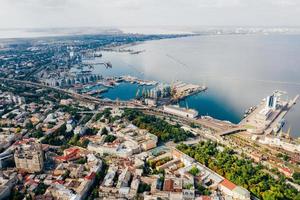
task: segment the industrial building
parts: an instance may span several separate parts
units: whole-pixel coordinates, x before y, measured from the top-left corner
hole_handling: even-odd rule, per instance
[[[190,109],[182,108],[176,105],[170,105],[166,106],[167,105],[163,106],[163,111],[170,114],[180,116],[180,117],[195,118],[198,116],[198,111],[194,110],[195,109]]]

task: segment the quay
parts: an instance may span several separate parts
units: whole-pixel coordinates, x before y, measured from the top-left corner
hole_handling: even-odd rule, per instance
[[[208,89],[207,86],[203,86],[192,84],[185,83],[181,82],[177,82],[173,84],[172,83],[171,89],[173,92],[173,93],[172,97],[171,102],[177,102],[195,94],[206,91]]]
[[[119,81],[123,81],[132,83],[136,83],[140,85],[145,85],[149,86],[154,85],[152,86],[159,84],[155,81],[145,80],[139,79],[139,78],[127,75],[128,76],[121,76],[116,79]]]
[[[275,91],[271,96],[267,97],[267,99],[263,101],[247,116],[239,123],[239,126],[246,128],[248,132],[256,134],[264,134],[269,135],[278,131],[281,127],[285,116],[296,103],[299,97],[299,94],[291,100],[284,100],[280,98],[285,92]]]

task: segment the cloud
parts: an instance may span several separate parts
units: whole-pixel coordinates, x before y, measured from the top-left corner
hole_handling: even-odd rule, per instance
[[[274,1],[269,0],[270,3],[273,3],[273,5],[280,6],[298,6],[300,5],[300,1],[298,0],[272,0]]]
[[[247,25],[251,26],[256,25],[272,26],[281,25],[300,25],[300,0],[0,0],[0,28],[15,27],[63,27],[86,26],[139,26],[172,25],[185,26],[208,25]]]

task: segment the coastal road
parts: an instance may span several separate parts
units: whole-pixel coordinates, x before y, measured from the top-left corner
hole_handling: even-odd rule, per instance
[[[49,89],[53,90],[69,95],[73,98],[80,100],[86,101],[102,105],[112,106],[117,104],[122,105],[126,105],[131,102],[122,101],[118,101],[104,100],[94,97],[87,95],[79,94],[75,92],[60,88],[32,82],[28,81],[14,79],[4,78],[0,78],[0,81],[12,82],[14,83],[28,85],[36,87]]]
[[[40,83],[36,83],[28,81],[20,80],[5,78],[0,78],[0,81],[12,82],[14,83],[28,85],[36,87],[49,89],[57,91],[71,96],[72,98],[97,104],[103,106],[113,107],[117,106],[121,108],[123,107],[126,108],[133,108],[140,109],[147,113],[164,117],[172,117],[179,121],[183,121],[186,123],[194,123],[205,127],[210,128],[217,132],[222,132],[232,128],[236,128],[236,126],[225,122],[213,119],[194,119],[186,118],[168,114],[161,109],[157,108],[150,108],[146,106],[143,106],[134,102],[135,101],[122,101],[104,100],[94,97],[87,95],[79,94],[75,92],[60,88],[46,85]]]

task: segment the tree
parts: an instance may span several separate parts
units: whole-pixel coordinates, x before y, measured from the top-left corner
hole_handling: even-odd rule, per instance
[[[144,193],[146,191],[150,191],[151,190],[151,186],[145,183],[141,182],[138,189],[138,193]]]
[[[17,190],[18,189],[13,189],[10,195],[10,198],[8,199],[15,200],[20,200],[24,198],[24,194]]]
[[[101,135],[107,135],[108,133],[107,129],[105,128],[107,127],[103,127],[101,130]]]
[[[73,145],[77,145],[78,140],[79,142],[80,136],[78,134],[74,134],[73,136],[68,143],[68,144]]]
[[[159,140],[165,142],[171,140],[172,140],[177,143],[177,142],[184,141],[189,137],[193,137],[195,136],[191,133],[182,129],[179,125],[172,125],[168,123],[164,120],[160,118],[150,115],[146,115],[139,111],[131,109],[125,109],[124,115],[128,120],[132,121],[133,124],[142,129],[146,129],[151,133],[157,136]]]
[[[29,130],[33,128],[33,125],[31,121],[29,120],[26,124],[25,126],[27,130],[28,128]]]
[[[81,158],[77,160],[76,159],[75,163],[80,164],[84,164],[88,161],[87,160],[86,158]]]
[[[80,143],[77,145],[84,148],[88,148],[87,147],[89,143],[89,140],[87,139],[85,139]]]
[[[197,187],[196,187],[199,194],[202,195],[210,195],[211,194],[210,190],[206,188],[200,184],[197,184]]]
[[[199,172],[199,169],[195,166],[193,166],[189,171],[189,173],[193,175],[193,176],[197,176]]]
[[[35,192],[35,195],[41,195],[45,193],[48,187],[48,186],[43,183],[40,183],[37,188],[36,188],[34,192]]]
[[[113,141],[117,138],[113,135],[107,135],[105,139],[105,142],[108,143],[114,142]]]
[[[292,178],[293,176],[294,181],[298,184],[300,184],[300,172],[294,172]]]
[[[39,129],[35,131],[32,133],[32,137],[36,138],[40,138],[44,136],[42,135],[44,135],[42,130],[40,127]]]
[[[291,186],[285,183],[285,177],[276,180],[270,175],[267,172],[263,171],[263,167],[260,165],[253,165],[251,160],[239,158],[231,149],[226,149],[222,152],[219,152],[216,147],[217,147],[217,143],[209,141],[207,142],[201,142],[198,144],[193,146],[189,146],[182,144],[177,145],[177,149],[190,156],[194,158],[199,162],[204,164],[214,171],[220,174],[236,184],[241,186],[247,189],[256,196],[261,199],[266,200],[280,199],[289,200],[298,199],[300,196],[297,190]],[[296,173],[293,178],[299,179],[300,175]],[[202,191],[203,188],[199,186],[198,190]]]

